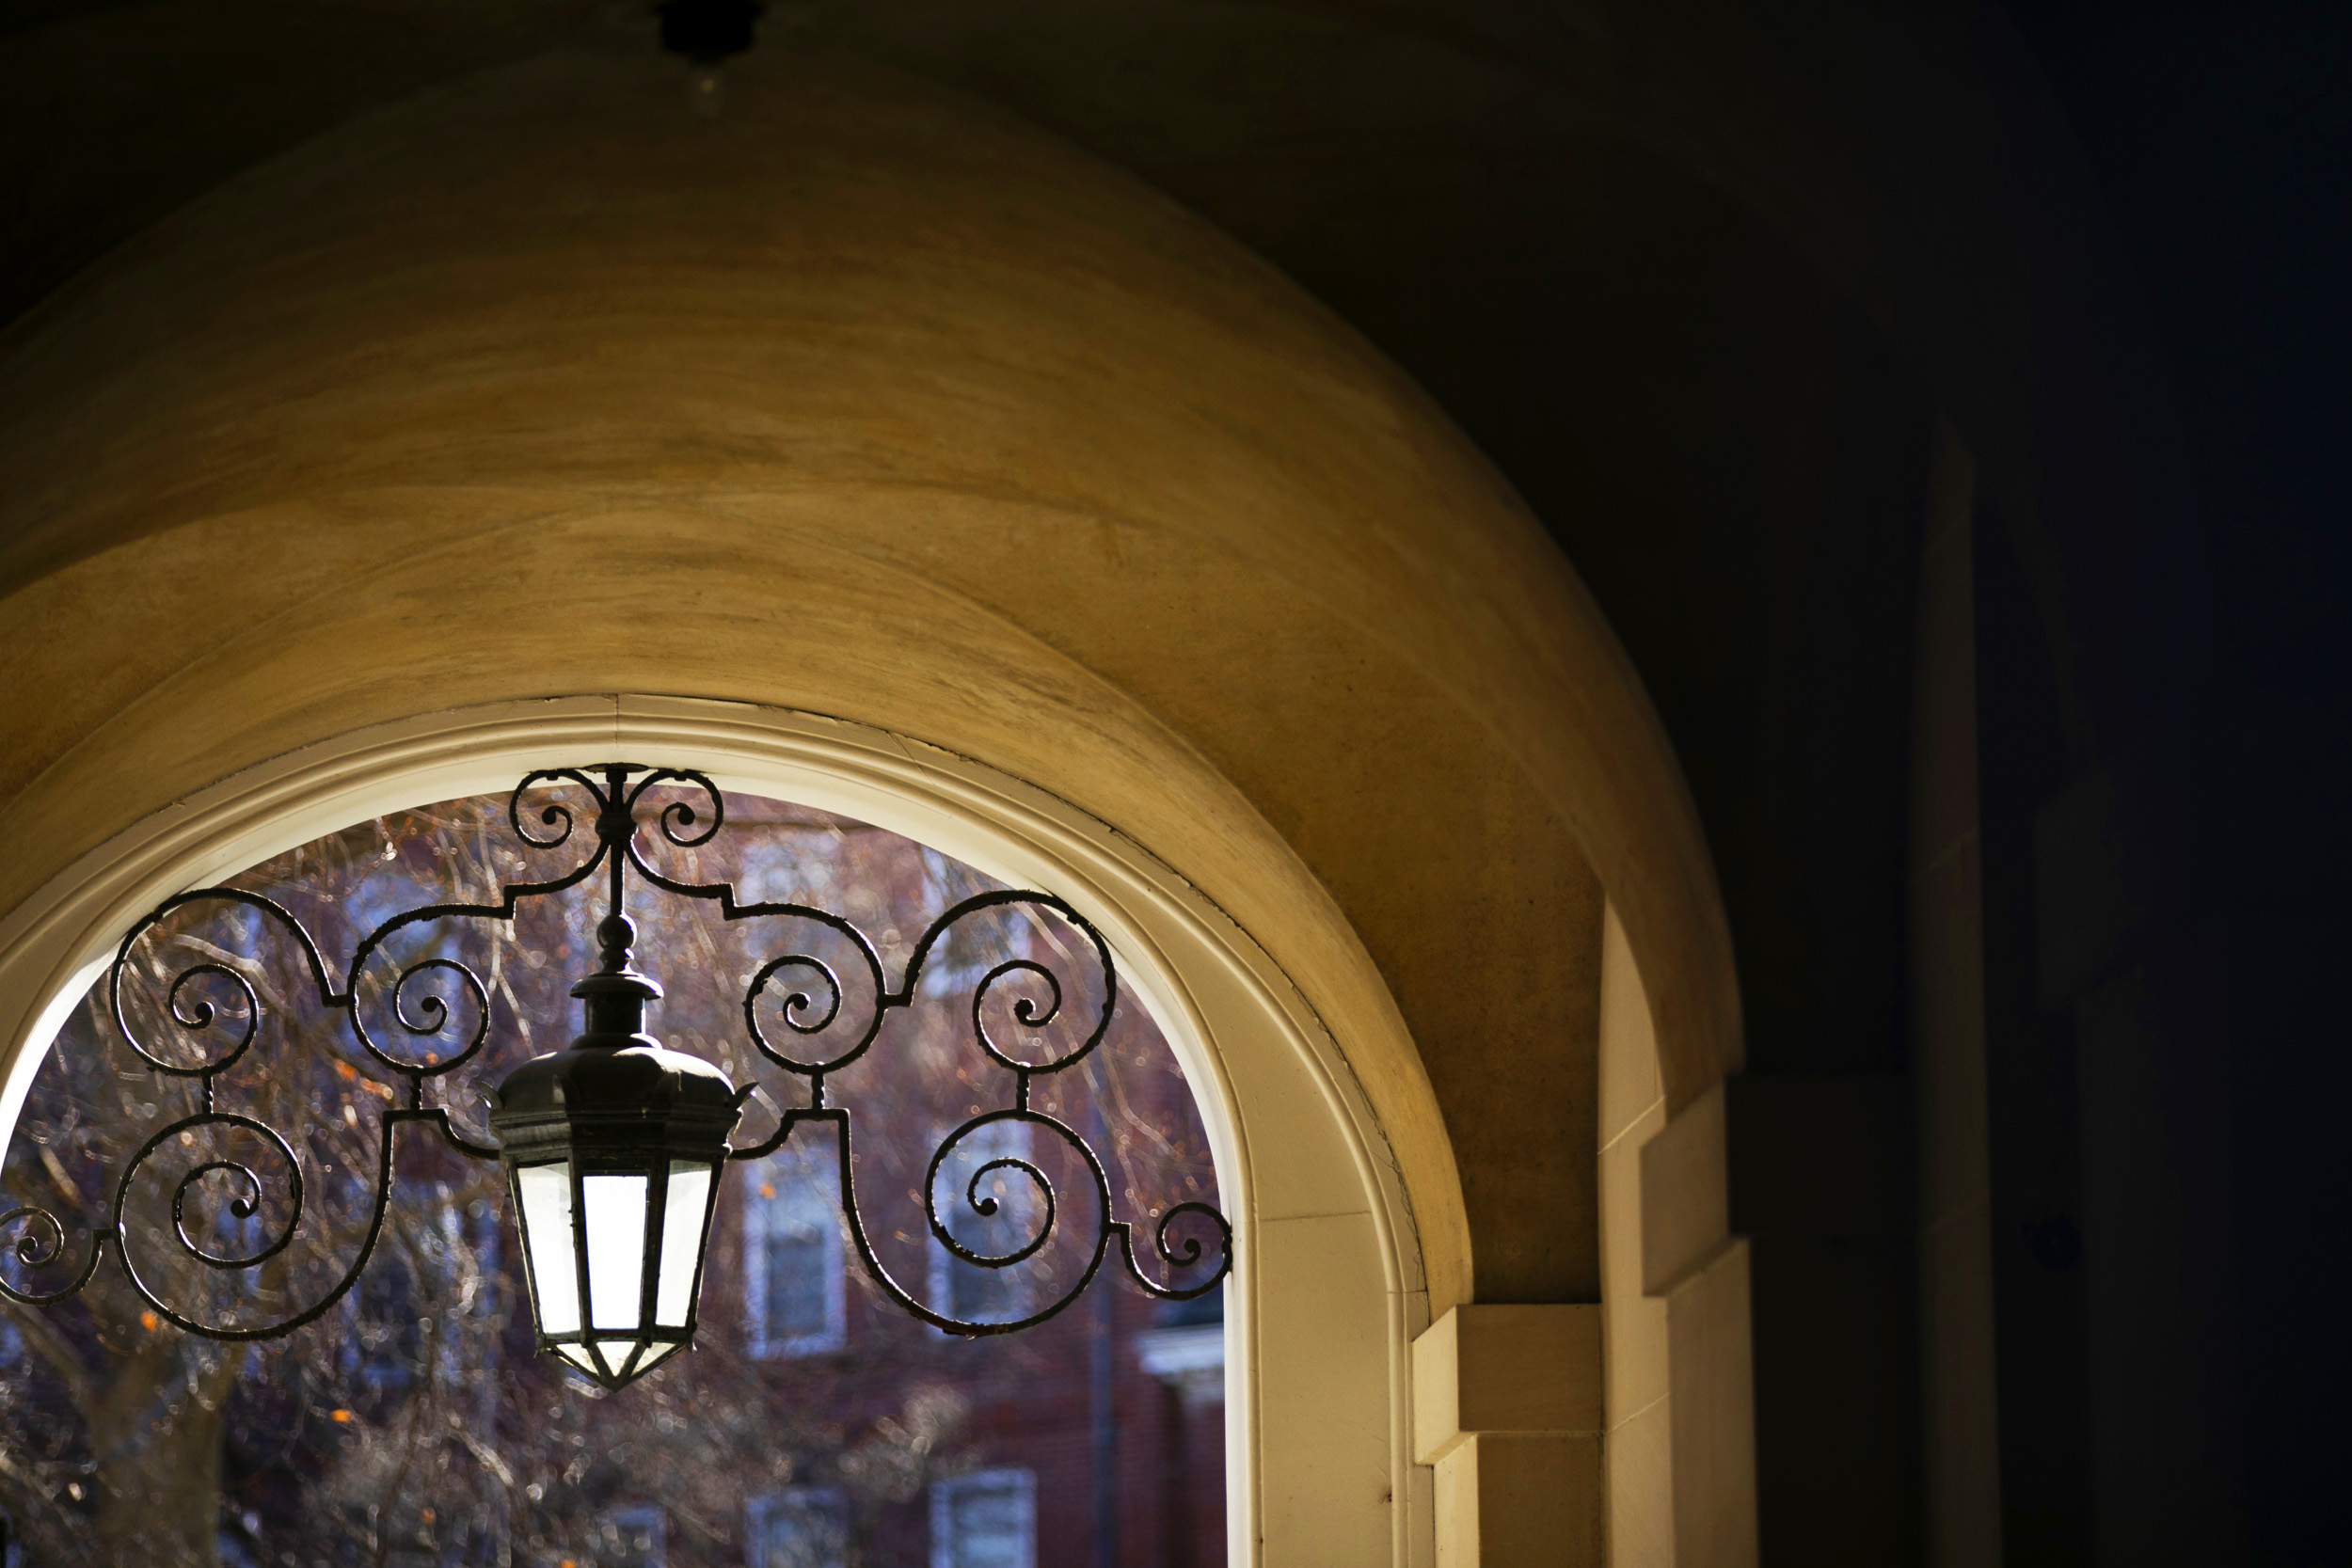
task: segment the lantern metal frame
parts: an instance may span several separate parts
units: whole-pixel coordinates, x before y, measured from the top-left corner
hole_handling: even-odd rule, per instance
[[[841,971],[813,953],[788,950],[760,965],[744,988],[740,1009],[750,1043],[767,1062],[805,1083],[806,1103],[780,1108],[775,1131],[749,1147],[727,1146],[722,1132],[697,1253],[684,1345],[698,1323],[703,1270],[725,1164],[772,1155],[804,1125],[834,1130],[844,1226],[868,1276],[904,1312],[948,1334],[975,1338],[1016,1333],[1057,1317],[1090,1286],[1114,1251],[1134,1286],[1159,1301],[1191,1301],[1217,1289],[1233,1269],[1232,1227],[1212,1204],[1180,1201],[1160,1213],[1149,1243],[1157,1267],[1175,1277],[1200,1268],[1206,1253],[1200,1235],[1172,1236],[1182,1223],[1214,1234],[1215,1265],[1187,1285],[1157,1281],[1142,1267],[1133,1221],[1120,1219],[1100,1154],[1069,1123],[1032,1106],[1034,1080],[1071,1070],[1095,1051],[1109,1031],[1119,990],[1111,949],[1094,925],[1057,895],[1009,888],[966,897],[939,913],[917,940],[894,989],[874,942],[844,915],[805,904],[738,900],[732,884],[686,882],[665,875],[639,851],[640,804],[657,788],[695,791],[707,805],[671,799],[649,823],[669,846],[689,850],[711,843],[725,824],[724,801],[716,784],[696,769],[610,763],[532,770],[514,787],[505,812],[512,832],[533,851],[557,850],[576,836],[575,812],[559,798],[535,814],[548,837],[524,826],[523,799],[532,789],[582,790],[594,803],[594,852],[558,878],[502,885],[497,903],[432,903],[392,914],[359,939],[338,981],[304,924],[270,897],[228,885],[195,889],[166,899],[125,934],[106,974],[108,1008],[117,1030],[139,1061],[157,1073],[195,1084],[198,1109],[155,1130],[119,1172],[105,1228],[92,1230],[87,1253],[66,1284],[43,1291],[0,1277],[0,1295],[27,1306],[53,1307],[82,1291],[112,1249],[135,1292],[166,1323],[215,1341],[278,1339],[323,1318],[357,1286],[381,1239],[391,1192],[395,1135],[402,1127],[421,1123],[466,1157],[503,1161],[516,1203],[516,1152],[467,1138],[425,1088],[476,1058],[489,1037],[488,990],[466,963],[437,955],[405,966],[389,985],[390,1016],[410,1037],[437,1037],[450,1027],[453,996],[475,1021],[460,1049],[415,1062],[393,1053],[371,1035],[360,1006],[360,974],[404,930],[444,919],[512,923],[520,903],[563,893],[605,871],[612,905],[602,927],[605,967],[579,985],[596,1034],[598,982],[628,978],[644,988],[633,1015],[659,989],[628,969],[633,928],[625,914],[626,875],[675,896],[713,902],[726,922],[779,918],[818,924],[848,941],[869,995],[870,1015],[849,1045],[819,1061],[798,1060],[771,1040],[758,1017],[761,999],[776,990],[785,1029],[803,1038],[832,1030],[850,995]],[[186,1206],[198,1184],[225,1180],[232,1188],[226,1212],[246,1221],[261,1211],[264,1178],[244,1160],[204,1159],[181,1175],[171,1193],[171,1233],[183,1252],[213,1271],[254,1269],[285,1251],[301,1227],[307,1200],[302,1163],[286,1135],[256,1117],[220,1107],[219,1082],[250,1052],[266,1015],[257,987],[232,965],[209,958],[179,969],[163,991],[163,1016],[193,1041],[218,1028],[225,1047],[194,1062],[167,1059],[139,1038],[123,1007],[123,977],[138,943],[179,911],[206,903],[252,910],[295,941],[323,1008],[340,1013],[364,1055],[405,1083],[401,1101],[380,1111],[373,1189],[360,1246],[341,1278],[310,1305],[263,1322],[203,1321],[178,1310],[140,1274],[127,1206],[135,1177],[180,1136],[216,1127],[258,1135],[275,1164],[287,1212],[274,1233],[243,1251],[215,1251],[188,1232]],[[1064,988],[1051,968],[1023,956],[997,962],[969,987],[973,1043],[1011,1080],[1009,1102],[951,1128],[933,1148],[921,1195],[930,1236],[961,1262],[991,1270],[1016,1267],[1040,1254],[1061,1223],[1061,1205],[1050,1175],[1031,1157],[1004,1155],[983,1161],[965,1182],[963,1203],[984,1219],[1000,1210],[981,1183],[1001,1170],[1029,1181],[1042,1216],[1023,1244],[992,1254],[961,1243],[939,1210],[939,1174],[958,1145],[982,1128],[1011,1121],[1039,1130],[1074,1153],[1092,1187],[1099,1225],[1083,1270],[1052,1301],[1014,1321],[970,1321],[935,1308],[896,1279],[878,1255],[862,1218],[855,1187],[852,1107],[829,1103],[827,1079],[867,1055],[894,1013],[910,1007],[942,942],[959,921],[998,908],[1051,916],[1079,932],[1101,973],[1101,1006],[1077,1044],[1043,1060],[1024,1060],[991,1034],[988,1000],[1007,981],[1025,990],[1005,1009],[1024,1030],[1043,1030],[1064,1011]],[[21,1266],[50,1269],[65,1255],[66,1227],[54,1211],[29,1203],[0,1212],[0,1232],[21,1227],[10,1250]],[[642,1350],[621,1370],[569,1367],[614,1386],[654,1365]],[[242,996],[241,1023],[189,989],[218,984]],[[585,1225],[578,1166],[574,1166],[574,1226]],[[580,1279],[581,1331],[591,1334],[591,1297]],[[647,1291],[661,1249],[647,1236]],[[526,1257],[535,1328],[540,1328],[534,1268]],[[585,1270],[585,1246],[575,1233],[576,1267]],[[738,1107],[758,1085],[732,1092]],[[543,1351],[567,1341],[540,1335]]]
[[[666,1190],[678,1162],[660,1159],[645,1169],[591,1170],[578,1158],[508,1164],[509,1189],[516,1197],[527,1290],[532,1306],[536,1347],[606,1387],[617,1388],[652,1370],[679,1349],[691,1347],[699,1325],[699,1295],[720,1185],[716,1173],[723,1168],[723,1153],[702,1204],[684,1321],[679,1324],[662,1324],[646,1310],[645,1302],[659,1293],[658,1278],[670,1219]],[[640,1314],[634,1328],[598,1330],[594,1326],[584,1183],[591,1177],[620,1174],[646,1176],[645,1212],[658,1220],[645,1234],[639,1288]],[[571,1264],[577,1293],[578,1326],[566,1331],[550,1332],[545,1328],[533,1241],[520,1223],[520,1171],[564,1164],[570,1196]]]

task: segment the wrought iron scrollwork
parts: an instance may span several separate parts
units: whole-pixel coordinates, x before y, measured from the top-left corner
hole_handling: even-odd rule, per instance
[[[1103,1158],[1069,1123],[1032,1105],[1034,1081],[1068,1071],[1091,1055],[1110,1030],[1118,997],[1116,963],[1100,931],[1067,901],[1045,892],[998,890],[962,899],[937,916],[917,940],[894,990],[875,943],[851,921],[831,911],[794,902],[739,902],[732,884],[690,882],[668,876],[639,850],[643,827],[680,850],[709,845],[725,824],[720,789],[699,770],[611,764],[533,770],[508,797],[506,822],[522,845],[544,853],[570,844],[581,823],[561,797],[526,815],[524,798],[539,787],[575,788],[594,803],[594,849],[560,877],[502,886],[497,903],[434,903],[394,913],[359,938],[338,976],[301,921],[275,900],[241,888],[208,886],[171,896],[126,932],[107,974],[107,1006],[115,1027],[136,1058],[153,1071],[196,1085],[198,1109],[159,1128],[126,1163],[116,1182],[110,1212],[69,1282],[51,1291],[25,1290],[0,1276],[0,1294],[27,1305],[53,1306],[87,1288],[111,1246],[135,1291],[162,1318],[186,1332],[230,1342],[279,1338],[320,1319],[353,1291],[381,1239],[391,1194],[396,1132],[420,1123],[466,1157],[496,1160],[499,1149],[466,1137],[426,1088],[478,1057],[490,1034],[489,990],[468,964],[437,954],[405,965],[385,990],[391,1027],[413,1042],[462,1036],[456,1049],[405,1055],[370,1030],[360,977],[403,932],[446,919],[512,923],[521,902],[561,893],[605,872],[618,910],[626,874],[674,895],[713,903],[724,921],[799,921],[833,933],[851,954],[847,962],[795,948],[765,960],[745,985],[740,1010],[750,1043],[768,1063],[806,1084],[806,1103],[783,1108],[769,1137],[728,1151],[735,1162],[773,1154],[803,1126],[834,1129],[845,1228],[877,1288],[910,1314],[947,1333],[974,1337],[1012,1333],[1055,1317],[1089,1287],[1114,1253],[1135,1285],[1162,1301],[1191,1300],[1217,1288],[1232,1267],[1232,1227],[1211,1204],[1181,1201],[1159,1215],[1150,1236],[1151,1270],[1138,1254],[1133,1221],[1119,1219]],[[950,1129],[933,1149],[921,1196],[930,1237],[966,1266],[1007,1270],[1036,1259],[1053,1239],[1066,1208],[1048,1170],[1031,1154],[995,1154],[979,1162],[962,1186],[961,1204],[984,1221],[1004,1212],[985,1179],[1000,1175],[1027,1185],[1035,1222],[1015,1245],[988,1251],[959,1240],[938,1202],[941,1174],[960,1146],[989,1126],[1017,1124],[1064,1147],[1086,1174],[1097,1225],[1081,1272],[1054,1300],[1009,1322],[971,1321],[939,1309],[895,1278],[877,1252],[859,1209],[850,1107],[829,1103],[827,1080],[867,1055],[894,1013],[910,1008],[959,923],[994,909],[1050,918],[1078,934],[1100,977],[1083,1033],[1061,1053],[1030,1061],[991,1029],[992,1011],[1034,1033],[1057,1023],[1073,1002],[1053,967],[1027,957],[1004,958],[969,983],[972,1044],[1009,1080],[1007,1102]],[[356,1256],[334,1284],[310,1304],[261,1323],[204,1321],[175,1308],[142,1273],[127,1206],[135,1178],[163,1153],[218,1129],[259,1142],[268,1172],[243,1158],[199,1158],[171,1184],[169,1233],[188,1258],[213,1271],[257,1269],[286,1252],[311,1201],[296,1146],[264,1121],[219,1106],[218,1084],[253,1050],[267,1010],[252,979],[215,957],[185,966],[163,989],[160,1013],[184,1048],[176,1058],[141,1037],[125,1007],[123,980],[138,944],[182,911],[206,902],[248,908],[294,940],[322,1009],[340,1013],[356,1046],[406,1085],[397,1103],[381,1108],[368,1213]],[[0,1213],[0,1231],[20,1265],[45,1271],[66,1256],[67,1227],[52,1210],[26,1204]],[[282,1193],[284,1214],[250,1243],[228,1250],[189,1232],[186,1207],[199,1189],[226,1196],[225,1212],[243,1222],[262,1214],[265,1195]],[[848,1039],[810,1061],[787,1047],[833,1034],[846,1020]],[[639,810],[650,791],[675,787],[700,798],[669,800],[644,823]],[[787,1039],[772,1038],[762,1006],[769,1005]]]

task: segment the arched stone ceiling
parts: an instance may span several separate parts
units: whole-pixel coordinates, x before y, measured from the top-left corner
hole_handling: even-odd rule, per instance
[[[1594,281],[1638,279],[1656,266],[1659,237],[1700,242],[1739,265],[1817,279],[1862,314],[1966,433],[2040,576],[2042,607],[2080,750],[2104,703],[2126,729],[2137,661],[2176,662],[2199,643],[2197,614],[2164,594],[2161,568],[2135,573],[2136,609],[2085,605],[2073,581],[2117,571],[2112,536],[2077,549],[2045,537],[2050,508],[2129,515],[2134,550],[2178,556],[2183,489],[2160,383],[2079,159],[2003,16],[1985,6],[1825,4],[1785,14],[1708,0],[1645,4],[1321,0],[1074,6],[1037,0],[777,0],[761,26],[769,43],[866,53],[982,96],[1145,176],[1283,266],[1422,380],[1557,528],[1541,428],[1566,414],[1546,399],[1546,360],[1615,298]],[[637,0],[386,0],[324,5],[309,0],[43,0],[13,8],[0,45],[0,321],[14,317],[98,255],[218,182],[358,113],[590,33],[653,38]],[[1639,587],[1588,572],[1645,671],[1662,656],[1643,634]],[[2084,614],[2125,615],[2125,648],[2091,670],[2067,623]],[[1561,297],[1564,277],[1584,289],[1587,310]]]
[[[2028,441],[1997,422],[2005,396],[2032,373],[2030,292],[2075,283],[2103,258],[2093,202],[2057,119],[1998,13],[1969,6],[1822,6],[1776,21],[1732,5],[1321,0],[1072,6],[1048,0],[774,0],[761,27],[768,41],[869,54],[992,100],[1150,178],[1308,280],[1352,292],[1339,251],[1375,271],[1436,244],[1425,220],[1477,195],[1509,210],[1591,168],[1596,142],[1646,146],[1689,178],[1721,188],[1862,302],[1894,339],[1952,380],[1950,400],[1981,404],[1979,447]],[[652,35],[646,6],[569,0],[393,0],[322,5],[294,0],[42,0],[0,24],[0,215],[8,236],[0,319],[13,316],[91,259],[222,180],[364,110],[592,33]],[[1358,281],[1359,325],[1383,342],[1390,327]],[[1453,260],[1484,237],[1455,233]]]
[[[1866,919],[1818,914],[1867,882],[1890,886],[1899,848],[1905,574],[1920,425],[1939,406],[1959,420],[2029,572],[2074,751],[2131,727],[2201,638],[2200,615],[2176,593],[2191,547],[2164,397],[2070,143],[1998,10],[1959,3],[1887,8],[1843,0],[1791,12],[1702,1],[1324,0],[1074,6],[1059,0],[772,0],[762,47],[860,54],[950,85],[1134,171],[1283,267],[1422,383],[1518,488],[1589,582],[1652,691],[1691,781],[1724,880],[1754,1029],[1813,1032],[1838,974],[1886,972]],[[357,115],[589,36],[654,44],[645,7],[565,0],[45,0],[0,25],[0,318],[16,317],[99,255],[217,185]],[[1821,602],[1872,608],[1840,644],[1811,640]],[[1880,731],[1843,750],[1801,738],[1838,733],[1842,714],[1883,708]],[[1801,820],[1802,802],[1850,786],[1861,808],[1836,821]],[[1875,687],[1821,672],[1881,672]]]

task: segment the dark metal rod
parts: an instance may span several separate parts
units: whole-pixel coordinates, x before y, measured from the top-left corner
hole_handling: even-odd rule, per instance
[[[634,816],[621,802],[626,800],[627,768],[615,765],[607,770],[608,785],[615,807],[599,830],[608,840],[612,863],[610,880],[610,917],[617,920],[624,916],[625,895],[624,877],[627,850],[634,836]]]
[[[1112,1293],[1104,1290],[1094,1294],[1091,1343],[1090,1388],[1095,1560],[1096,1568],[1119,1568],[1117,1442],[1115,1402],[1115,1303]],[[1089,1094],[1089,1141],[1100,1149],[1108,1143],[1101,1101],[1102,1086],[1090,1064],[1086,1070]],[[1027,1082],[1025,1073],[1021,1082],[1025,1092]]]

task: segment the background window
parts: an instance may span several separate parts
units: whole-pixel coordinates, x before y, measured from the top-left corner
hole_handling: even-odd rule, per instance
[[[845,1568],[849,1532],[847,1502],[842,1491],[833,1488],[796,1487],[754,1499],[747,1505],[746,1568]]]
[[[934,1482],[931,1492],[932,1518],[930,1568],[1034,1568],[1036,1526],[1034,1480],[1029,1470],[1009,1468],[984,1471]]]
[[[442,1387],[481,1384],[480,1374],[496,1364],[501,1346],[489,1322],[495,1303],[489,1284],[498,1274],[501,1243],[498,1211],[478,1197],[469,1201],[450,1183],[396,1178],[391,1210],[413,1217],[387,1243],[346,1304],[351,1331],[339,1349],[339,1365],[345,1377],[373,1398],[393,1399],[409,1389],[422,1370],[419,1362],[430,1344]],[[247,1253],[259,1248],[264,1239],[261,1215],[246,1217],[231,1243]]]
[[[839,1351],[845,1341],[843,1254],[836,1192],[837,1169],[829,1142],[819,1152],[788,1147],[754,1166],[744,1211],[745,1304],[751,1354],[767,1358]]]
[[[1043,1207],[1034,1181],[1019,1170],[990,1171],[980,1183],[981,1194],[995,1198],[998,1208],[993,1216],[977,1213],[966,1194],[975,1174],[993,1160],[1031,1158],[1031,1130],[1022,1122],[1003,1121],[988,1123],[967,1134],[940,1164],[932,1199],[949,1233],[963,1246],[985,1257],[1012,1253],[1031,1240],[1043,1220]],[[934,1243],[930,1249],[929,1298],[955,1318],[972,1322],[1005,1322],[1023,1318],[1037,1308],[1036,1278],[1030,1261],[996,1270],[966,1262]],[[934,1132],[934,1147],[953,1130],[943,1126]]]
[[[618,1511],[607,1516],[598,1532],[595,1561],[597,1568],[665,1568],[665,1528],[661,1510],[650,1506]]]

